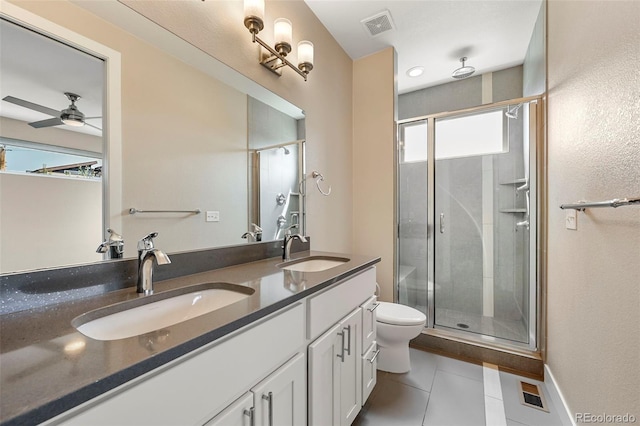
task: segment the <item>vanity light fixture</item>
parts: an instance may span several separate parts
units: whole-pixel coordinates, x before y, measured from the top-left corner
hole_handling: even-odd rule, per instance
[[[287,66],[295,71],[306,80],[309,73],[313,68],[313,43],[305,40],[298,43],[298,52],[297,50],[298,63],[297,67],[285,57],[292,51],[292,24],[288,19],[282,18],[276,19],[274,23],[274,34],[275,42],[274,49],[256,35],[264,28],[264,0],[244,0],[244,25],[252,35],[252,41],[257,43],[268,51],[269,54],[262,55],[261,64],[278,75],[281,75],[281,68]]]

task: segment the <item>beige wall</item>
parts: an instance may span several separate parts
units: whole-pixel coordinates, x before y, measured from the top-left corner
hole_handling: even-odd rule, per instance
[[[355,61],[353,73],[353,117],[354,121],[353,154],[353,231],[354,253],[382,256],[382,261],[377,267],[377,279],[381,289],[381,300],[393,301],[394,244],[395,206],[394,202],[395,186],[394,182],[396,110],[395,51],[392,47]]]
[[[251,42],[250,34],[243,24],[243,7],[241,1],[170,2],[126,2],[132,7],[256,82],[304,110],[306,114],[306,153],[307,175],[310,179],[311,171],[318,170],[324,175],[326,183],[332,186],[332,194],[327,197],[321,195],[313,185],[308,185],[307,204],[307,234],[312,236],[312,249],[345,252],[351,252],[352,179],[352,61],[303,1],[266,1],[265,28],[259,36],[267,42],[272,41],[272,22],[279,17],[286,17],[292,21],[294,44],[303,39],[312,40],[315,48],[315,64],[307,82],[291,70],[285,69],[279,78],[258,64],[259,46]]]
[[[0,241],[0,272],[12,272],[49,267],[53,265],[66,265],[97,261],[101,259],[101,255],[96,253],[96,249],[101,240],[101,213],[102,181],[63,177],[57,177],[28,174],[0,173],[0,205],[2,209],[0,216],[0,227],[2,234]],[[75,230],[71,238],[68,231],[71,227]]]
[[[640,210],[636,207],[593,209],[578,213],[578,231],[565,230],[565,213],[557,206],[586,199],[596,201],[640,195],[640,75],[636,67],[640,60],[640,1],[589,1],[573,2],[551,0],[548,5],[548,70],[549,74],[548,131],[549,226],[548,235],[548,327],[547,362],[567,401],[571,413],[581,412],[640,415],[640,271]]]

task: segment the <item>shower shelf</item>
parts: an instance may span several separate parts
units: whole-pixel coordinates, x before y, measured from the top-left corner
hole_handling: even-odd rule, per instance
[[[526,183],[526,178],[519,178],[513,181],[501,182],[500,185],[516,185]]]
[[[501,209],[500,212],[503,213],[527,213],[527,209],[525,208],[515,208],[513,209]]]

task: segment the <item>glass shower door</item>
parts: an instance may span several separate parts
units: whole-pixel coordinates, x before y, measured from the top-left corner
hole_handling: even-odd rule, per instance
[[[435,119],[435,154],[434,237],[435,245],[434,274],[434,314],[433,323],[435,327],[461,330],[521,343],[529,343],[529,242],[528,163],[528,140],[525,144],[525,121],[529,116],[523,112],[518,120],[505,115],[509,108],[502,107],[464,115],[450,116]]]

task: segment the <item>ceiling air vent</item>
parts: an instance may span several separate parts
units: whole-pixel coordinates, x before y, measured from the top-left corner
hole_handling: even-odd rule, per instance
[[[367,32],[371,37],[376,37],[384,33],[395,29],[389,10],[385,10],[373,16],[361,20],[361,23]]]

